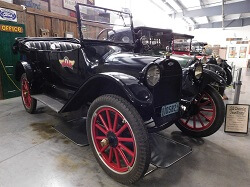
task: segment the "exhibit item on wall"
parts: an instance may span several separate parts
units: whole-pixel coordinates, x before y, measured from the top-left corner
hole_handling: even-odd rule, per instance
[[[13,3],[13,0],[1,0],[8,3]]]
[[[241,41],[243,39],[241,38],[226,38],[226,41]]]
[[[229,53],[228,57],[231,58],[236,58],[237,54],[236,47],[229,47]]]
[[[240,46],[239,58],[246,58],[247,47],[243,47],[245,46],[241,47]]]
[[[32,8],[40,10],[48,10],[48,1],[46,0],[39,0],[41,1],[35,0],[14,0],[13,3],[19,5],[24,5],[26,7]]]
[[[249,48],[248,46],[249,50],[248,54],[250,55],[250,39],[249,42]]]
[[[224,128],[225,132],[229,132],[244,133],[248,133],[248,128],[249,110],[249,105],[237,104],[227,104],[226,109],[225,130]]]
[[[88,0],[63,0],[63,6],[65,9],[69,9],[75,11],[75,7],[77,1],[79,3],[90,4],[94,4],[94,0],[88,1],[90,0],[86,1]]]
[[[0,20],[10,21],[15,22],[17,22],[17,15],[16,11],[8,9],[0,8]]]

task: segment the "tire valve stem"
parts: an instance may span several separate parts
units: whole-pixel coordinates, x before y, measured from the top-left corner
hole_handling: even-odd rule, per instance
[[[127,123],[126,119],[124,118],[122,121],[123,124]]]

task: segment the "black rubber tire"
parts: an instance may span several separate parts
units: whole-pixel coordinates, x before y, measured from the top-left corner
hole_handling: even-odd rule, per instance
[[[198,131],[194,131],[188,128],[187,128],[178,121],[175,123],[176,125],[184,134],[195,137],[204,137],[209,136],[215,133],[220,128],[224,121],[225,109],[224,103],[221,96],[220,95],[213,87],[209,86],[208,86],[203,90],[209,95],[210,95],[213,100],[215,104],[216,110],[216,116],[214,121],[212,125],[208,128],[204,130]]]
[[[37,100],[33,98],[31,98],[31,105],[29,108],[25,105],[22,94],[21,96],[23,104],[24,107],[27,112],[31,114],[35,113],[37,105]],[[23,79],[26,79],[27,81],[26,73],[23,73],[21,77],[20,84],[21,90],[22,88],[22,83]]]
[[[134,183],[144,176],[144,175],[148,169],[150,162],[151,156],[149,140],[148,134],[143,121],[141,117],[135,108],[127,101],[121,97],[111,94],[107,94],[109,95],[104,95],[99,97],[93,101],[88,111],[87,120],[87,130],[88,140],[91,148],[95,157],[102,168],[110,177],[119,182],[125,184],[130,184]],[[117,173],[113,171],[107,166],[103,162],[98,155],[93,143],[91,129],[91,122],[95,111],[101,106],[110,106],[120,111],[129,123],[130,127],[133,132],[137,147],[137,156],[133,167],[128,173],[122,174]]]

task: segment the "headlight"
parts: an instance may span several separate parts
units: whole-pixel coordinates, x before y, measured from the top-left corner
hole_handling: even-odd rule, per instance
[[[159,82],[160,78],[160,69],[157,65],[153,65],[149,67],[146,74],[146,81],[149,86],[154,86]]]
[[[203,71],[203,67],[201,63],[197,63],[195,66],[194,74],[196,79],[200,79],[202,75]]]
[[[124,36],[122,39],[123,42],[125,43],[129,43],[130,41],[130,40],[128,36]]]

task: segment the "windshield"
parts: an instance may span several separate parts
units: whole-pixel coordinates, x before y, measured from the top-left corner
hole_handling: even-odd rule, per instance
[[[131,30],[132,20],[131,15],[132,14],[123,12],[92,6],[88,5],[78,4],[79,5],[80,23],[81,30],[83,39],[105,40],[122,43],[132,43],[133,39]],[[121,36],[121,31],[124,30],[129,31],[128,33],[123,33],[123,31]]]
[[[173,50],[176,51],[182,51],[189,52],[190,50],[191,39],[174,39],[173,46]]]
[[[140,30],[137,32],[137,36],[140,41],[142,49],[141,48],[140,53],[148,54],[153,55],[162,55],[166,53],[167,52],[169,52],[171,43],[172,35],[172,31],[170,30],[163,30],[165,31],[153,29],[151,30],[149,29],[137,28],[134,30]]]

